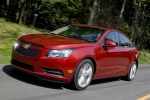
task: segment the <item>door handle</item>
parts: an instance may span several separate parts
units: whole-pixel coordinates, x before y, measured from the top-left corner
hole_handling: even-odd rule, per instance
[[[117,56],[121,56],[121,54],[119,53],[117,54],[115,55]]]
[[[130,52],[129,55],[132,55],[134,53]]]

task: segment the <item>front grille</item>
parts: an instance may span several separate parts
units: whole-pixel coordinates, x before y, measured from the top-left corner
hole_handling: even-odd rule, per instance
[[[12,59],[12,63],[11,61],[12,64],[25,69],[32,71],[34,71],[33,66],[20,62],[16,60]]]
[[[38,50],[34,50],[30,49],[31,48],[26,49],[21,46],[19,46],[15,48],[15,51],[20,54],[24,56],[34,57],[38,56],[38,54],[42,51]]]
[[[18,42],[22,43],[23,44],[30,44],[30,46],[33,46],[39,48],[44,48],[44,46],[42,45],[31,43],[25,41],[19,40]]]

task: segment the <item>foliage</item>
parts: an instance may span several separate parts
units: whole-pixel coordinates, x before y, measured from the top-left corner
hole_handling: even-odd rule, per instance
[[[35,34],[41,33],[41,30],[36,31],[38,30],[34,29],[35,28],[28,28],[27,26],[15,24],[10,22],[6,22],[5,20],[0,18],[0,34],[4,34],[2,35],[0,35],[0,63],[9,63],[11,55],[11,50],[13,46],[13,45],[19,36],[27,34],[28,33],[33,34],[37,33]],[[149,64],[150,62],[149,63],[150,57],[150,51],[145,50],[141,50],[143,51],[140,51],[140,58],[139,63],[142,64]],[[12,33],[15,34],[17,34],[17,36],[15,35],[11,35]],[[11,31],[9,29],[10,27],[12,31],[13,30],[11,34]],[[46,31],[44,30],[44,32],[48,32]],[[6,38],[1,38],[4,37]]]
[[[32,28],[28,28],[27,26],[23,25],[19,25],[14,23],[8,22],[7,23],[4,19],[0,18],[0,63],[9,63],[11,54],[11,50],[13,46],[13,45],[19,36],[20,37],[22,35],[24,35],[28,33],[29,34],[36,34],[34,33],[38,34],[41,33],[39,29],[38,32],[36,29]]]
[[[88,18],[89,14],[89,9],[91,2],[91,0],[1,0],[2,2],[0,5],[2,7],[2,11],[0,12],[0,16],[4,16],[4,17],[9,19],[15,22],[31,25],[34,17],[34,14],[38,14],[38,16],[37,21],[35,25],[36,27],[48,29],[53,30],[59,27],[69,24],[83,23],[87,23]]]
[[[145,50],[141,50],[143,51],[140,51],[140,58],[139,63],[142,64],[150,64],[150,51],[148,50],[149,51]]]
[[[149,30],[150,24],[150,12],[149,14],[150,8],[150,1],[148,0],[127,0],[127,1],[125,5],[125,10],[122,18],[119,18],[119,15],[121,8],[120,4],[121,5],[123,4],[123,0],[109,0],[105,2],[106,1],[101,0],[100,6],[99,9],[101,9],[98,18],[98,24],[107,27],[111,27],[116,28],[126,33],[133,41],[137,45],[139,49],[150,49],[150,45],[149,47],[150,41],[149,43],[150,37],[150,28]],[[108,6],[106,9],[106,5]]]
[[[89,1],[91,0],[74,0],[76,1],[72,0],[54,0],[56,1],[52,0],[43,0],[41,3],[41,4],[37,10],[37,11],[40,17],[41,16],[45,16],[47,17],[41,19],[44,19],[44,23],[42,24],[49,24],[49,26],[51,29],[55,29],[62,26],[69,24],[78,23],[85,23],[87,22],[89,9],[86,7],[89,7],[90,2]]]
[[[115,28],[124,32],[135,42],[139,49],[150,49],[150,45],[149,47],[150,41],[150,9],[150,0],[5,0],[1,0],[0,7],[0,17],[6,18],[7,20],[19,23],[20,24],[33,25],[33,20],[35,16],[35,14],[38,14],[37,21],[36,19],[35,27],[53,30],[59,27],[64,26],[70,24],[78,24],[76,23],[86,24],[90,18],[91,12],[93,11],[94,15],[92,24],[101,26]],[[20,29],[16,27],[16,29],[6,29],[4,33],[10,32],[10,33],[15,36],[19,35],[13,31],[19,31]],[[93,6],[94,2],[95,1],[96,5],[93,10]],[[125,5],[124,7],[122,6]],[[121,15],[122,17],[119,16]]]
[[[150,14],[149,16],[150,6],[149,8],[150,4],[150,1],[148,0],[133,0],[135,1],[129,2],[127,3],[128,7],[127,5],[126,10],[128,10],[130,11],[125,13],[127,14],[124,14],[124,17],[126,21],[127,21],[130,26],[133,26],[134,30],[134,36],[135,34],[134,40],[137,45],[139,48],[140,49],[150,49],[150,45],[149,47],[150,41],[149,43],[150,35],[150,28],[149,30],[150,24]],[[132,17],[127,17],[130,16]]]

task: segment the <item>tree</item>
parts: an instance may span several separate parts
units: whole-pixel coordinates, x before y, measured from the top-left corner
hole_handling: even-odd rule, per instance
[[[134,22],[133,24],[134,28],[134,32],[136,35],[135,43],[139,45],[139,48],[143,49],[146,48],[150,48],[149,45],[150,41],[149,43],[150,36],[149,38],[150,34],[150,28],[149,30],[150,24],[150,19],[149,21],[150,17],[148,12],[150,11],[149,5],[150,7],[150,1],[148,0],[134,0],[134,7],[135,11],[134,16]]]
[[[90,25],[94,24],[94,17],[97,11],[98,6],[98,2],[100,2],[100,0],[94,0],[93,5],[93,6],[90,10],[90,16],[88,22],[89,26]]]
[[[124,0],[122,6],[119,17],[121,19],[123,17],[123,13],[125,9],[126,0]]]
[[[77,24],[77,23],[93,25],[97,25],[105,27],[110,27],[115,28],[124,32],[129,36],[130,36],[135,43],[142,49],[150,49],[149,44],[150,44],[149,39],[150,41],[150,28],[149,30],[150,24],[150,0],[0,0],[0,17],[3,17],[11,21],[28,25],[31,25],[33,20],[34,14],[38,14],[38,16],[37,20],[35,24],[35,27],[53,30],[62,26],[64,26],[70,24]],[[90,9],[90,14],[89,12]]]

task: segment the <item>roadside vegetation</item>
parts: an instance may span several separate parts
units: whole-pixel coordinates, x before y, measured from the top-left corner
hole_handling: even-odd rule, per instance
[[[0,63],[8,63],[10,59],[11,50],[12,46],[18,37],[30,33],[30,34],[41,33],[41,29],[54,30],[60,27],[70,24],[83,24],[96,25],[110,28],[114,28],[124,32],[125,33],[129,36],[139,49],[141,52],[140,63],[150,63],[150,45],[149,47],[150,41],[150,12],[149,14],[150,8],[150,0],[1,0],[0,7],[0,59]],[[37,28],[29,27],[33,26]],[[3,20],[6,19],[7,21]],[[38,28],[40,29],[35,29]]]
[[[0,18],[0,64],[9,63],[11,58],[11,51],[14,44],[17,39],[18,38],[23,35],[29,34],[33,34],[48,33],[48,31],[44,30],[37,29],[25,26],[26,25],[21,25],[6,21],[5,20],[5,19]],[[150,64],[150,51],[146,50],[148,51],[144,50],[141,50],[140,53],[140,59],[139,63],[142,64]]]
[[[140,53],[140,57],[139,64],[150,64],[150,50],[141,50]]]
[[[19,24],[30,25],[34,26],[38,28],[43,29],[54,30],[60,27],[70,24],[76,24],[80,23],[83,24],[96,25],[110,28],[114,28],[119,30],[122,31],[128,35],[137,46],[140,49],[149,49],[150,51],[150,45],[149,47],[150,41],[150,19],[150,12],[149,14],[150,8],[150,0],[1,0],[0,7],[0,18],[4,18],[11,21]]]
[[[17,39],[18,38],[23,35],[30,34],[37,34],[42,33],[46,33],[49,31],[37,29],[25,26],[26,25],[21,25],[14,23],[6,21],[5,20],[5,19],[0,18],[0,63],[9,63],[10,61],[11,54],[11,50],[14,44]]]

